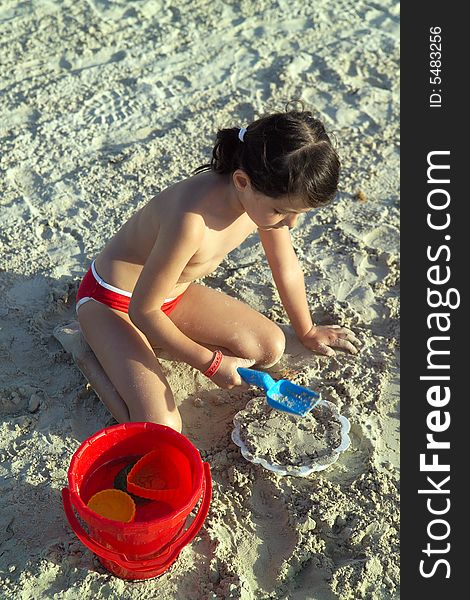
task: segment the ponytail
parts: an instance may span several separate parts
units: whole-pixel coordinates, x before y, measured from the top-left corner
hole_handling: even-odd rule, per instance
[[[340,169],[340,161],[322,122],[307,110],[288,110],[286,105],[285,112],[267,114],[248,125],[241,141],[239,127],[225,128],[218,131],[210,162],[195,169],[194,174],[206,171],[213,171],[219,174],[231,174],[237,169],[243,169],[250,178],[253,189],[269,197],[294,196],[301,198],[306,207],[319,207],[331,202],[336,195]]]

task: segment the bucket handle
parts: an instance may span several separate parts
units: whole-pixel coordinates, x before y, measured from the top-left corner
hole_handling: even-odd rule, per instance
[[[141,573],[152,570],[162,562],[162,554],[152,559],[134,561],[129,559],[124,555],[103,546],[89,536],[78,520],[73,509],[71,497],[71,493],[68,487],[62,488],[62,497],[65,513],[70,525],[77,536],[83,544],[100,557],[111,561],[126,569],[132,569]],[[169,557],[165,560],[166,564],[171,564],[177,557],[183,547],[191,542],[200,530],[208,513],[212,492],[212,482],[210,472],[210,467],[208,463],[204,463],[204,474],[202,496],[202,501],[196,516],[191,524],[184,534],[176,540],[174,544],[170,545],[171,552]],[[145,566],[141,567],[144,562]]]

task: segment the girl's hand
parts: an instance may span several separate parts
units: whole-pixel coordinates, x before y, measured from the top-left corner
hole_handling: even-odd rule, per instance
[[[238,387],[242,389],[250,389],[249,385],[245,383],[237,371],[238,367],[250,368],[256,361],[253,359],[246,359],[237,357],[233,357],[224,355],[220,366],[211,379],[215,384],[224,389],[231,389],[235,387]]]
[[[315,352],[328,356],[335,356],[336,354],[332,347],[343,349],[352,354],[357,354],[360,342],[350,329],[337,325],[328,325],[324,326],[313,326],[305,335],[300,338],[304,346]]]

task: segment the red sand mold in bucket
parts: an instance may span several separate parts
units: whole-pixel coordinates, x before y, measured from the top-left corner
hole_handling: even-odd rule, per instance
[[[127,488],[129,492],[140,497],[167,502],[178,495],[181,502],[187,498],[191,491],[191,483],[192,479],[190,462],[181,450],[173,446],[162,443],[159,449],[143,456],[133,467],[127,477]]]
[[[145,422],[116,425],[103,429],[84,441],[73,455],[68,472],[68,486],[61,491],[66,515],[72,528],[80,540],[99,557],[101,563],[113,574],[124,579],[148,579],[162,574],[174,563],[183,547],[191,542],[200,529],[207,515],[211,498],[212,485],[209,465],[202,462],[199,452],[185,436],[166,426]],[[181,460],[184,467],[181,475],[184,481],[179,493],[161,500],[156,500],[137,507],[134,522],[126,523],[108,519],[91,511],[86,504],[95,493],[113,486],[114,477],[125,466],[137,458],[158,450],[164,456],[170,447]],[[197,514],[189,527],[185,530],[186,519],[201,499]],[[74,510],[85,524],[88,532],[78,519]]]

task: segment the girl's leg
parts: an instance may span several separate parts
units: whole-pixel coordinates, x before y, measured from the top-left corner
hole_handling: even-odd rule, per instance
[[[70,323],[57,326],[54,330],[54,335],[61,344],[65,350],[71,354],[76,364],[83,374],[95,392],[111,413],[117,422],[122,423],[129,421],[129,412],[127,406],[115,388],[88,344],[85,340],[77,320]]]
[[[196,284],[191,284],[176,307],[169,316],[181,331],[190,338],[199,343],[210,348],[214,347],[227,350],[234,356],[256,360],[255,366],[264,367],[270,367],[277,363],[283,355],[285,347],[285,336],[281,329],[269,319],[239,300],[211,288]]]
[[[83,335],[128,409],[128,421],[149,421],[167,425],[180,432],[182,427],[181,417],[177,408],[170,388],[157,359],[145,336],[134,326],[126,314],[112,309],[95,301],[88,301],[79,307],[78,318]],[[123,409],[118,407],[119,414],[123,415]]]

